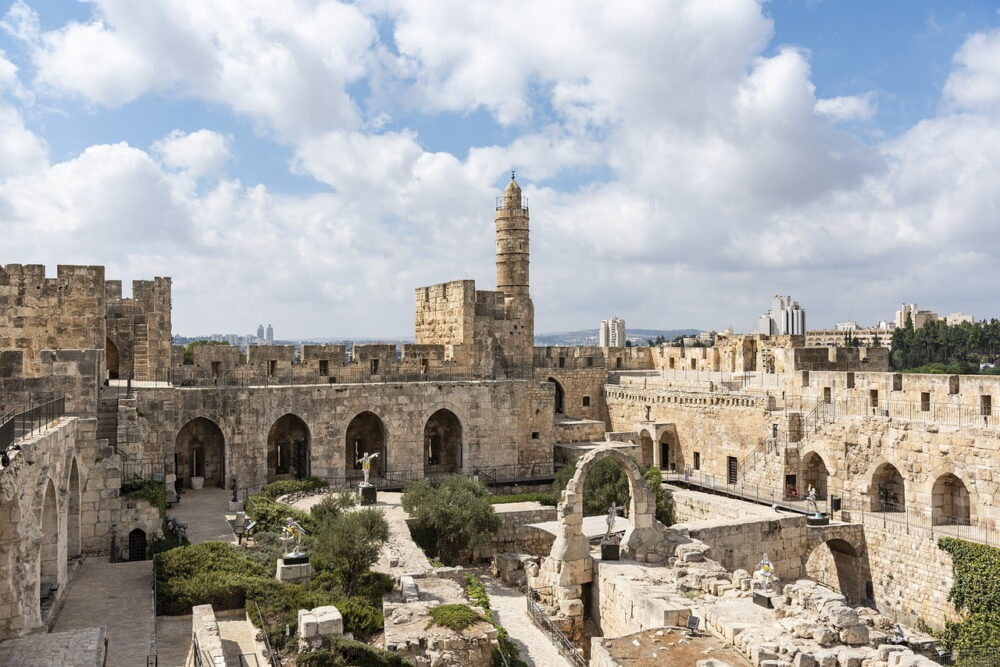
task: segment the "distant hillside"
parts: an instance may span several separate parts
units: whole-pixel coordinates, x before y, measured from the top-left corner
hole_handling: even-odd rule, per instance
[[[553,346],[598,345],[597,327],[593,329],[537,334],[534,341],[537,346]],[[702,331],[697,329],[658,330],[649,329],[627,329],[627,339],[634,344],[646,344],[648,339],[655,339],[661,335],[667,340],[671,340],[676,337],[694,335]]]

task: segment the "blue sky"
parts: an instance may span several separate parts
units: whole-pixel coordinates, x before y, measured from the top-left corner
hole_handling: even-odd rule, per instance
[[[939,277],[990,265],[993,238],[978,227],[996,213],[996,196],[986,182],[997,160],[988,154],[997,130],[997,2],[977,1],[799,0],[626,3],[613,16],[598,5],[515,2],[472,7],[459,2],[374,0],[353,4],[301,0],[278,7],[223,0],[208,8],[190,0],[136,4],[121,0],[18,2],[0,4],[6,28],[0,32],[0,113],[9,114],[9,165],[0,162],[0,231],[50,230],[56,244],[21,234],[0,263],[101,263],[112,278],[175,277],[174,326],[179,333],[245,332],[270,321],[281,336],[404,336],[412,330],[412,287],[467,276],[488,289],[492,284],[491,197],[515,167],[533,205],[533,287],[539,331],[587,327],[615,313],[639,328],[750,328],[774,292],[791,293],[808,311],[812,328],[852,317],[867,322],[890,318],[899,301],[918,301],[941,311],[997,315],[996,300],[973,279],[940,282]],[[17,69],[5,80],[3,62]]]

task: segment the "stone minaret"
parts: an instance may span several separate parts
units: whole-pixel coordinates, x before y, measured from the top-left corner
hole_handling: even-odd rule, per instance
[[[505,189],[502,200],[498,200],[496,212],[496,254],[497,290],[504,292],[507,297],[529,296],[529,216],[527,207],[522,206],[521,189],[514,179],[513,171],[511,180]]]

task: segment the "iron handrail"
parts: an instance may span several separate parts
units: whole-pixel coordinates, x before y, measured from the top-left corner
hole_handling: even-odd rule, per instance
[[[256,599],[250,599],[253,603],[259,623],[261,632],[264,638],[264,641],[267,652],[267,657],[269,662],[272,667],[280,667],[280,662],[275,654],[269,638],[263,616]]]
[[[526,604],[528,615],[538,628],[549,634],[556,644],[557,649],[572,663],[580,667],[585,667],[589,664],[582,651],[574,644],[554,625],[546,612],[534,599],[534,592],[530,589],[526,589]]]
[[[56,419],[65,415],[65,397],[61,395],[55,398],[48,400],[15,413],[0,424],[0,451],[5,452],[17,441],[29,436],[40,430]]]

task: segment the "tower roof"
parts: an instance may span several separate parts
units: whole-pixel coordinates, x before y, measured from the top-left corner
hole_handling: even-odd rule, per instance
[[[515,174],[513,170],[511,173],[511,179],[504,191],[505,196],[516,195],[520,196],[521,189],[515,179]]]

